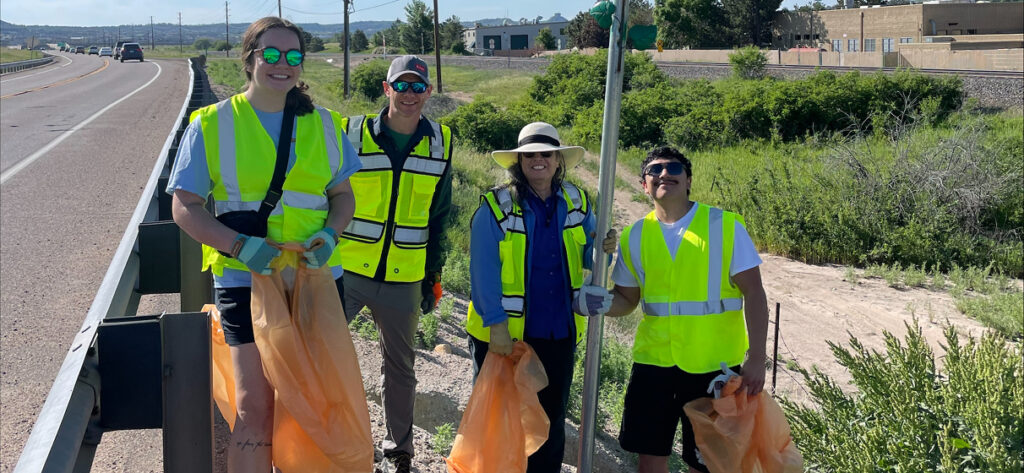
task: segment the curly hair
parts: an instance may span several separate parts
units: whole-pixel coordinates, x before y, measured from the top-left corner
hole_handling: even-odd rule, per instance
[[[296,34],[300,44],[300,51],[305,55],[305,43],[301,29],[293,23],[283,18],[268,16],[255,21],[245,31],[242,38],[242,60],[247,81],[251,83],[255,59],[254,54],[259,47],[259,40],[266,31],[276,28],[284,28]],[[292,109],[298,117],[314,111],[313,99],[306,93],[308,86],[301,80],[287,93],[285,107]]]

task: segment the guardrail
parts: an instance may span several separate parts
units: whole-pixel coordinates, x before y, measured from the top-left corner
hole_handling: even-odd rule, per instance
[[[4,74],[10,72],[16,72],[22,70],[36,67],[51,63],[54,59],[54,56],[47,55],[40,59],[36,59],[12,62],[0,64],[0,74]]]
[[[210,392],[210,328],[208,314],[197,312],[205,302],[212,300],[212,285],[208,276],[199,272],[201,246],[178,229],[170,217],[170,197],[164,192],[173,160],[191,112],[215,101],[201,62],[190,58],[190,88],[174,130],[169,134],[89,311],[64,360],[16,466],[14,473],[84,473],[90,470],[97,445],[105,431],[163,428],[164,471],[174,473],[204,473],[213,471],[213,416]],[[143,294],[181,293],[181,313],[137,316],[136,311]]]

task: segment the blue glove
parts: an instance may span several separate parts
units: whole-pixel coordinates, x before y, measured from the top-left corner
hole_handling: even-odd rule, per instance
[[[307,267],[313,269],[317,269],[327,264],[335,249],[337,240],[336,232],[330,227],[325,227],[307,239],[303,245],[306,249],[303,254]]]
[[[572,303],[573,311],[583,316],[591,316],[602,315],[610,310],[613,297],[611,293],[606,289],[600,286],[587,284],[582,286]]]
[[[270,275],[272,271],[269,265],[272,260],[281,254],[280,250],[266,243],[265,238],[242,235],[240,234],[238,239],[244,239],[238,252],[237,259],[248,267],[250,271],[264,275]]]

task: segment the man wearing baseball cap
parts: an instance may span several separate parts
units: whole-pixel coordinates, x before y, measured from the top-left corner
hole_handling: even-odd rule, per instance
[[[364,166],[350,178],[356,202],[354,218],[341,236],[338,244],[345,272],[343,302],[349,322],[364,308],[368,307],[380,335],[380,349],[383,357],[381,394],[386,431],[381,447],[384,457],[377,470],[384,473],[410,472],[413,449],[413,419],[416,381],[414,369],[414,343],[419,314],[433,310],[440,295],[440,275],[444,264],[443,239],[451,204],[451,129],[423,116],[422,111],[432,92],[427,64],[417,56],[407,55],[394,59],[382,84],[388,103],[379,113],[347,118],[342,123]]]

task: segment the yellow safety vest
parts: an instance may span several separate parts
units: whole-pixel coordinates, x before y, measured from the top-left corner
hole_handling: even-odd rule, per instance
[[[424,279],[429,228],[430,210],[436,188],[450,162],[451,129],[430,120],[433,134],[424,138],[412,149],[401,170],[393,170],[391,160],[383,150],[372,138],[370,124],[376,114],[342,119],[352,145],[358,150],[363,167],[349,178],[356,200],[354,218],[342,234],[338,245],[345,271],[372,278],[376,276],[380,265],[384,264],[384,282],[416,282]]]
[[[492,212],[505,238],[498,243],[501,262],[502,306],[508,316],[508,328],[514,342],[522,339],[525,327],[526,307],[526,253],[528,244],[522,208],[514,201],[506,187],[486,193],[482,198]],[[587,196],[571,183],[562,182],[562,193],[568,209],[562,232],[564,252],[574,298],[582,285],[584,249],[588,240],[582,225],[588,211]],[[466,330],[472,336],[485,342],[490,341],[490,328],[483,325],[483,321],[471,302],[467,314]],[[586,331],[587,318],[575,314],[576,342],[581,342]]]
[[[277,149],[243,93],[193,112],[189,120],[200,120],[208,169],[213,186],[211,194],[215,200],[215,215],[231,211],[258,210],[270,185],[277,157]],[[324,227],[329,209],[326,189],[342,164],[341,147],[341,117],[338,113],[317,106],[315,111],[296,118],[295,135],[295,161],[285,176],[280,200],[268,219],[268,238],[278,242],[303,242]],[[203,271],[210,267],[217,276],[222,276],[224,268],[249,271],[239,260],[224,256],[214,248],[203,245]],[[327,263],[332,266],[340,265],[340,252],[336,251]]]
[[[740,215],[702,204],[694,204],[699,205],[693,220],[689,225],[674,259],[670,255],[659,223],[653,211],[624,230],[620,238],[621,256],[640,286],[643,319],[637,329],[633,350],[634,362],[664,367],[676,366],[689,373],[707,373],[719,370],[721,361],[732,367],[743,362],[748,345],[743,309],[743,295],[730,279],[729,270],[732,257],[735,221],[745,225]]]

